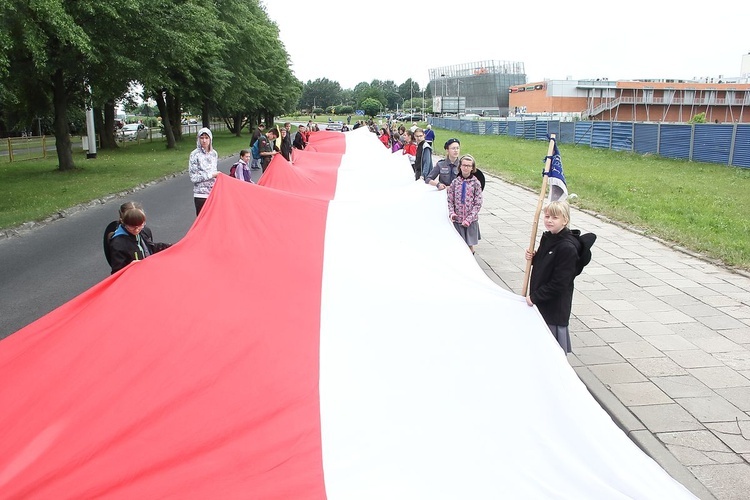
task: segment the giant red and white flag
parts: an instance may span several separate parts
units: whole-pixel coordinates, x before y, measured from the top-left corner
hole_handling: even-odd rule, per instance
[[[523,298],[500,289],[485,275],[448,220],[445,193],[415,182],[405,157],[390,154],[368,131],[314,133],[309,149],[295,153],[294,166],[277,156],[257,186],[221,175],[203,211],[184,239],[165,251],[131,265],[0,343],[0,497],[21,499],[148,498],[203,499],[318,499],[633,498],[676,499],[693,497],[640,450],[617,427],[586,391],[535,309],[527,307]]]

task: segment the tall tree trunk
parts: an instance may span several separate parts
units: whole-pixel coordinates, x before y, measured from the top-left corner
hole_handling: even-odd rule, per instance
[[[64,171],[71,170],[76,168],[73,158],[70,136],[70,131],[67,116],[68,100],[65,85],[65,78],[62,70],[58,69],[54,74],[52,78],[53,94],[53,105],[55,113],[53,127],[54,127],[56,142],[56,148],[59,165],[58,166],[59,170]]]
[[[209,104],[207,99],[204,99],[202,103],[202,126],[207,128],[211,128],[210,127]]]
[[[233,130],[234,134],[237,138],[241,136],[242,123],[243,117],[243,113],[241,112],[236,112],[234,115],[233,120],[234,124],[233,125]]]
[[[170,91],[166,91],[166,107],[170,117],[170,121],[173,135],[176,141],[182,141],[181,109],[179,97]]]
[[[163,90],[158,90],[154,95],[162,120],[163,129],[167,139],[167,149],[173,149],[176,147],[176,143],[172,127],[170,121],[170,119],[163,93]]]
[[[118,148],[115,138],[114,130],[115,126],[115,105],[114,100],[107,100],[104,105],[103,112],[103,123],[102,120],[102,111],[95,107],[95,120],[97,121],[96,126],[100,133],[100,149],[114,149]]]
[[[264,117],[264,121],[266,125],[266,130],[271,130],[269,129],[274,128],[274,118],[275,118],[273,114],[269,112],[265,112],[263,115]]]

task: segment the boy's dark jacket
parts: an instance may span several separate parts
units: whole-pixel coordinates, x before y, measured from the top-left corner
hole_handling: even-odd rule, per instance
[[[541,237],[539,247],[532,261],[533,268],[530,281],[530,295],[532,302],[536,305],[547,324],[562,326],[568,326],[570,319],[575,276],[580,273],[579,264],[579,255],[584,248],[577,235],[568,228],[564,228],[557,234],[553,234],[547,231]]]
[[[109,244],[109,252],[107,252],[105,246],[105,253],[111,266],[111,273],[113,274],[121,269],[134,260],[142,260],[147,257],[138,245],[136,237],[128,233],[114,237],[110,237]],[[150,256],[151,255],[172,246],[170,244],[153,242],[153,238],[150,228],[144,227],[140,234],[141,245],[146,246]]]

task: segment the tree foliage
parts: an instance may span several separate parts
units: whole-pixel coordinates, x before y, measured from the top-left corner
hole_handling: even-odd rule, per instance
[[[237,134],[249,121],[272,120],[276,115],[294,109],[303,86],[292,74],[287,53],[279,38],[278,28],[270,19],[258,0],[217,0],[213,2],[194,0],[131,0],[115,3],[103,0],[5,0],[0,7],[0,105],[0,125],[13,128],[36,117],[52,115],[60,169],[75,168],[70,145],[70,114],[87,106],[93,107],[102,147],[114,147],[114,110],[117,102],[123,101],[131,88],[138,87],[142,99],[153,98],[156,102],[169,147],[174,147],[181,135],[180,119],[184,106],[199,111],[205,125],[213,115],[224,119]]]
[[[108,3],[98,0],[79,0],[75,2],[65,2],[61,0],[41,0],[30,2],[13,0],[4,3],[0,28],[0,40],[4,42],[5,55],[0,58],[0,66],[6,70],[1,73],[4,90],[2,109],[12,108],[22,114],[52,114],[60,170],[68,170],[75,167],[70,144],[70,121],[68,117],[69,109],[75,107],[82,108],[85,103],[92,69],[103,64],[102,52],[106,53],[103,40],[96,38],[97,30],[103,23],[116,30],[122,26],[123,16]]]
[[[380,103],[380,108],[392,110],[403,107],[405,101],[422,96],[422,91],[418,83],[410,79],[398,86],[392,80],[382,81],[377,79],[370,82],[360,82],[352,89],[342,89],[337,82],[323,78],[308,82],[304,85],[302,97],[299,103],[299,109],[309,110],[316,106],[316,108],[345,105],[350,105],[357,109],[363,109],[363,102],[368,99],[374,99]]]
[[[313,81],[309,81],[303,86],[302,93],[299,104],[301,109],[325,108],[343,103],[342,98],[342,90],[339,83],[324,78]]]
[[[419,86],[410,79],[398,86],[392,81],[361,82],[353,89],[342,89],[339,83],[323,78],[303,84],[292,73],[288,54],[279,37],[278,27],[269,17],[260,0],[179,0],[129,0],[123,3],[98,0],[5,0],[0,6],[0,133],[12,130],[28,130],[32,126],[51,128],[55,136],[60,170],[75,169],[70,142],[71,123],[84,123],[83,109],[92,108],[102,149],[117,147],[114,135],[115,109],[118,103],[135,106],[152,97],[170,149],[182,138],[181,117],[186,108],[201,116],[203,124],[208,125],[211,118],[221,118],[238,136],[248,124],[271,123],[276,116],[301,108],[305,109],[349,106],[362,110],[367,101],[370,109],[395,109],[419,92]],[[133,88],[139,95],[132,99]]]
[[[365,98],[360,104],[360,109],[362,109],[368,116],[373,117],[378,114],[382,107],[382,103],[376,99],[372,98]]]

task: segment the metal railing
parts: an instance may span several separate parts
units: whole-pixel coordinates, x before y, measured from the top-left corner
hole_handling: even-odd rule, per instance
[[[691,98],[676,97],[672,98],[654,97],[621,97],[600,103],[596,106],[588,108],[582,112],[582,117],[588,117],[595,116],[604,111],[610,110],[622,105],[678,105],[701,106],[715,105],[722,106],[750,106],[750,94],[743,99],[733,99],[709,97]]]

